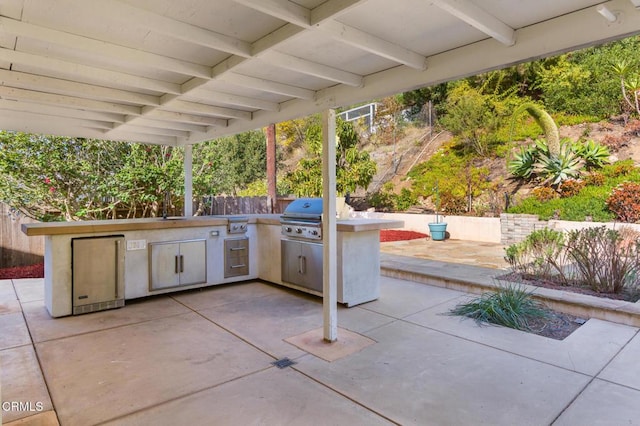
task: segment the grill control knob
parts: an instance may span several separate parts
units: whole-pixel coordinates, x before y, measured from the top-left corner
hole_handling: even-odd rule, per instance
[[[292,232],[292,228],[290,227],[285,227],[285,232],[289,232],[288,233]]]
[[[300,228],[296,228],[295,232],[298,234],[301,234],[302,233],[302,229]]]

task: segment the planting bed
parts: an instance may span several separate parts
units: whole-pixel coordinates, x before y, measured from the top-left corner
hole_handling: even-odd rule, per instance
[[[24,266],[4,268],[0,268],[0,279],[7,279],[30,278],[44,278],[44,264],[37,264],[35,265]]]
[[[413,231],[399,230],[380,230],[380,242],[384,242],[401,241],[417,239],[430,237],[426,234]]]

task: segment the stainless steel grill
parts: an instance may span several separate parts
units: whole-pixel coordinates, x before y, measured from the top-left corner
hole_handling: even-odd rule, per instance
[[[321,198],[298,198],[288,205],[280,219],[282,227],[282,235],[292,238],[297,239],[313,241],[318,241],[322,240],[322,216],[323,204]]]
[[[322,198],[301,198],[293,201],[285,210],[280,219],[283,237],[281,241],[281,270],[283,282],[291,284],[301,289],[309,290],[315,294],[322,294],[322,270],[323,266],[322,241]]]

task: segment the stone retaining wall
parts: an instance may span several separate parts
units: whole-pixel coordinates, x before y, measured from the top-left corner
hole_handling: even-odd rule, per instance
[[[540,220],[537,215],[523,214],[513,214],[503,213],[500,215],[501,233],[501,243],[505,245],[513,244],[523,240],[533,231],[549,227],[549,222]]]

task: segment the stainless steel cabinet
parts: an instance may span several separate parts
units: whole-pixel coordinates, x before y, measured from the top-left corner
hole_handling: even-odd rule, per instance
[[[74,315],[124,306],[124,260],[125,252],[123,246],[125,238],[121,235],[100,237],[76,238],[71,239],[72,251],[72,289],[73,311]]]
[[[316,291],[322,292],[323,282],[322,278],[323,272],[323,249],[321,244],[291,240],[281,240],[282,262],[281,269],[283,281]]]
[[[226,278],[245,275],[249,274],[249,238],[235,238],[233,239],[226,239],[224,242],[225,252],[224,259],[225,263],[224,276]]]
[[[189,241],[180,241],[153,243],[150,244],[150,259],[149,266],[150,290],[156,290],[202,283],[206,282],[206,240],[191,240]]]

